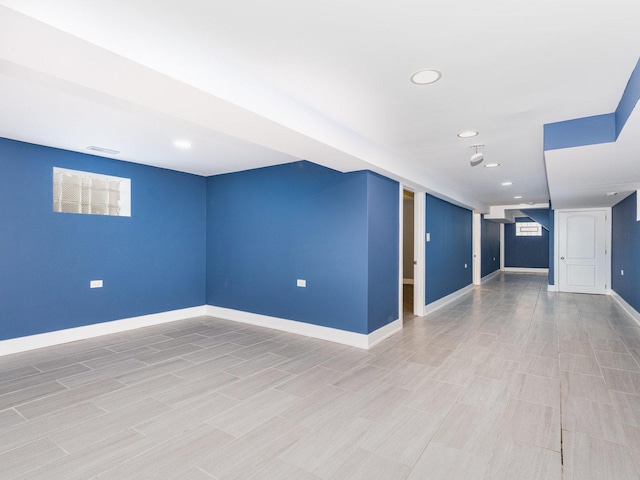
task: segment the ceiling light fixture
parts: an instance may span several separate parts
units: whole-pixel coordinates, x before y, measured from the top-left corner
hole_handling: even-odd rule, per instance
[[[524,198],[520,195],[516,196],[514,196],[514,199],[519,199]]]
[[[437,82],[441,78],[442,74],[438,70],[430,69],[424,69],[414,73],[411,77],[411,81],[415,84],[420,85],[424,85],[431,84]]]
[[[494,168],[500,166],[500,164],[498,163],[491,163],[483,165],[485,166],[483,167],[487,168]]]
[[[511,186],[512,184],[512,182],[502,182],[501,185],[504,186]]]
[[[112,155],[116,155],[120,153],[119,151],[114,150],[96,146],[90,146],[86,148],[89,150],[98,152]]]
[[[604,195],[607,196],[614,196],[618,194],[618,192],[608,192]]]
[[[470,165],[473,167],[478,165],[483,162],[484,158],[484,154],[482,152],[478,152],[478,149],[484,147],[484,145],[482,144],[475,144],[470,146],[470,148],[475,149],[475,153],[471,156],[470,161]]]
[[[174,144],[177,148],[186,149],[192,148],[191,147],[191,143],[187,141],[179,140],[180,141],[175,141]]]
[[[457,134],[458,137],[461,138],[469,138],[477,136],[479,133],[479,132],[471,130],[465,130],[467,131],[462,131]]]

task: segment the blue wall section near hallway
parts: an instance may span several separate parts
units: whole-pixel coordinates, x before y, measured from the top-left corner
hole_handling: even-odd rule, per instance
[[[472,212],[428,194],[426,200],[426,232],[430,233],[430,242],[426,243],[426,275],[425,296],[427,305],[471,284],[472,284]]]
[[[549,264],[548,283],[550,285],[555,285],[555,280],[554,278],[555,274],[555,247],[554,243],[555,233],[555,215],[554,211],[550,206],[549,213],[549,247],[548,266]]]
[[[534,268],[549,268],[549,233],[546,229],[542,228],[542,236],[523,236],[517,237],[515,234],[515,224],[505,224],[504,229],[504,237],[505,247],[504,251],[505,259],[505,267]],[[531,219],[523,217],[517,219],[518,222],[523,221],[534,221]]]
[[[398,299],[399,265],[397,259],[399,255],[399,184],[392,180],[373,173],[368,173],[367,179],[368,183],[368,284],[368,313],[369,333],[399,318]]]
[[[612,266],[612,289],[618,294],[637,311],[640,311],[640,254],[640,222],[636,221],[637,193],[634,193],[612,208],[612,254],[611,258]],[[621,270],[624,270],[624,275],[621,275]]]
[[[367,334],[389,317],[398,318],[398,207],[399,196],[397,183],[366,172],[341,173],[305,161],[208,178],[207,304]],[[380,275],[392,272],[392,284],[385,280],[378,283]],[[296,287],[296,279],[306,279],[307,288]],[[371,325],[369,319],[370,305],[378,307],[381,311],[372,313]],[[380,238],[370,239],[384,229],[392,231]],[[369,288],[379,297],[370,300]]]
[[[481,224],[481,277],[484,277],[500,269],[500,224],[488,220],[484,220],[484,215]]]
[[[202,177],[9,140],[0,138],[0,238],[0,340],[200,305],[204,304],[205,256],[205,214],[206,180]],[[52,208],[52,170],[53,166],[131,178],[132,217],[122,217],[53,213]],[[94,279],[104,279],[104,288],[91,290],[88,283]]]

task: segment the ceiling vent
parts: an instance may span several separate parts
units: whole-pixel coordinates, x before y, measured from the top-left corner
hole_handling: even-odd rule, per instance
[[[116,155],[120,153],[120,152],[115,150],[109,149],[103,147],[95,146],[90,146],[86,149],[89,150],[94,151],[111,155]]]

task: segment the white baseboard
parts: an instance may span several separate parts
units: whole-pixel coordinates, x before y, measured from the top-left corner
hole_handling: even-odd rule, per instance
[[[559,289],[557,285],[548,285],[548,291],[551,292],[559,292]]]
[[[353,332],[286,319],[247,312],[215,306],[207,305],[205,309],[206,315],[247,324],[279,330],[351,346],[364,349],[368,349],[397,332],[403,329],[402,319],[398,319],[367,335]]]
[[[501,274],[502,273],[499,269],[481,278],[481,284],[483,284],[489,281],[493,278]]]
[[[403,278],[403,284],[413,285],[414,283],[414,279],[410,278]]]
[[[424,311],[424,315],[431,313],[456,300],[470,292],[473,291],[474,286],[475,285],[471,284],[440,299],[429,304],[425,306]]]
[[[0,356],[27,351],[50,346],[126,331],[149,326],[162,324],[194,317],[205,315],[205,306],[194,307],[134,317],[84,326],[4,340],[0,341]]]
[[[640,325],[640,313],[636,310],[618,294],[613,290],[611,290],[611,294],[613,297],[624,310]]]
[[[505,272],[522,273],[548,273],[549,269],[547,268],[535,268],[515,267],[505,267],[504,270]]]

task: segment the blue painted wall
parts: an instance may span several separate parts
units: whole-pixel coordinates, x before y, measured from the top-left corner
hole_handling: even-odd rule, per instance
[[[631,114],[640,100],[640,60],[638,60],[632,72],[615,112],[589,117],[568,120],[544,125],[544,151],[611,142],[616,141]]]
[[[588,145],[612,142],[616,141],[616,118],[614,113],[600,115],[570,120],[544,125],[544,151]]]
[[[620,101],[615,111],[616,123],[616,138],[618,137],[631,114],[640,100],[640,59],[639,59],[634,69],[626,86]]]
[[[398,301],[399,264],[397,260],[399,256],[399,233],[400,229],[399,212],[399,183],[382,176],[368,172],[367,178],[368,250],[368,331],[371,332],[399,318]]]
[[[500,224],[489,220],[485,220],[483,215],[481,226],[481,277],[484,277],[500,269]]]
[[[612,207],[612,255],[611,259],[612,265],[612,289],[617,293],[636,310],[640,312],[640,222],[636,221],[637,201],[637,192]],[[621,275],[621,270],[624,270],[624,276]]]
[[[0,340],[205,304],[205,217],[206,180],[202,177],[4,139],[0,139],[0,234]],[[131,178],[132,214],[131,218],[57,213],[52,212],[52,170],[53,166]],[[103,289],[89,289],[91,279],[104,279]]]
[[[207,214],[207,304],[367,334],[398,316],[399,185],[369,172],[342,173],[307,162],[289,164],[211,177],[208,181]],[[306,279],[307,288],[296,287],[296,279]]]
[[[542,236],[532,237],[522,236],[518,238],[515,234],[515,224],[505,224],[504,228],[505,256],[505,267],[536,268],[549,268],[549,233],[546,229],[542,228]],[[515,219],[519,222],[533,221],[534,220],[524,217]]]
[[[430,242],[426,242],[425,296],[427,305],[471,284],[472,284],[472,212],[428,194],[426,200],[426,232],[430,233]]]
[[[548,283],[550,285],[554,285],[555,281],[554,277],[555,267],[554,245],[555,217],[554,211],[550,205],[549,212],[549,251],[548,262],[549,266]]]

